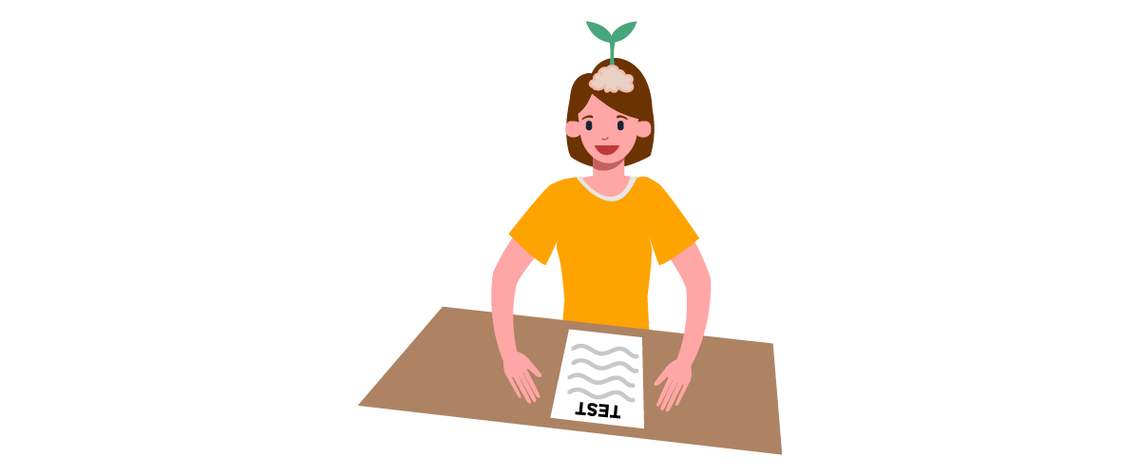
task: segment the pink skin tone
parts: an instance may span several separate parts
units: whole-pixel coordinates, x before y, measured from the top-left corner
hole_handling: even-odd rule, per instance
[[[567,137],[581,137],[584,146],[593,158],[593,176],[584,179],[595,191],[608,196],[618,195],[626,186],[630,177],[624,175],[624,160],[638,137],[648,137],[651,132],[651,124],[617,112],[593,96],[578,116],[579,120],[566,123]],[[679,404],[692,378],[691,366],[698,353],[707,321],[711,290],[709,273],[695,242],[671,260],[678,271],[686,287],[687,302],[685,331],[678,357],[668,365],[655,381],[654,386],[664,385],[657,402],[658,408],[667,412]],[[540,395],[530,374],[541,378],[541,373],[524,354],[516,350],[513,326],[513,304],[517,283],[533,259],[513,238],[508,244],[495,268],[492,281],[492,316],[497,344],[504,363],[504,373],[518,397],[532,404]],[[585,121],[591,121],[591,130],[586,130]],[[618,121],[623,121],[623,130],[617,130]]]

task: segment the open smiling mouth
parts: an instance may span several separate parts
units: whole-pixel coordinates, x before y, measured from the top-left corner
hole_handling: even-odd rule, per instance
[[[604,155],[610,155],[616,151],[620,147],[617,145],[596,145],[595,148],[597,151]]]

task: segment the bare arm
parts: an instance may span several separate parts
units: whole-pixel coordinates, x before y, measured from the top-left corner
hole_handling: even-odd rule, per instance
[[[709,308],[711,287],[709,274],[702,256],[695,243],[672,260],[686,287],[687,303],[685,332],[677,359],[691,365],[697,356],[703,337],[707,321]]]
[[[655,386],[665,383],[657,403],[658,408],[667,411],[679,403],[691,381],[692,373],[691,368],[702,342],[708,316],[711,286],[710,277],[702,256],[695,243],[672,259],[686,287],[687,305],[685,330],[677,359],[668,365],[655,382]]]
[[[497,345],[502,356],[515,352],[516,348],[513,329],[513,304],[517,284],[522,275],[533,259],[519,244],[512,239],[508,244],[495,267],[492,280],[492,315]]]
[[[526,356],[517,351],[514,335],[513,322],[513,306],[516,287],[520,278],[533,259],[519,244],[512,239],[505,249],[494,270],[492,281],[492,319],[497,345],[504,363],[504,372],[517,396],[526,399],[527,403],[535,401],[539,395],[536,387],[528,371],[541,378],[541,374]]]

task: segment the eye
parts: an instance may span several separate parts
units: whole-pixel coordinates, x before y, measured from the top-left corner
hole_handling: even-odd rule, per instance
[[[624,121],[620,121],[620,119],[617,124],[617,128],[619,131],[624,129]]]
[[[586,121],[585,126],[586,130],[592,130],[592,122],[590,121]]]

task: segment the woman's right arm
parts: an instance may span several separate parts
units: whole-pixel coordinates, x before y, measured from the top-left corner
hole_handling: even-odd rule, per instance
[[[523,398],[529,403],[535,401],[539,396],[537,388],[528,372],[534,373],[539,378],[541,374],[525,355],[517,351],[515,342],[513,324],[513,310],[514,296],[517,284],[522,275],[533,259],[530,254],[512,239],[506,247],[495,268],[492,281],[492,317],[497,345],[504,363],[504,373],[518,397]]]

